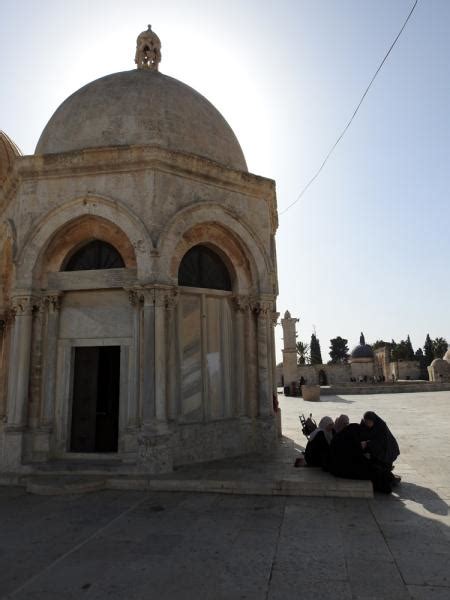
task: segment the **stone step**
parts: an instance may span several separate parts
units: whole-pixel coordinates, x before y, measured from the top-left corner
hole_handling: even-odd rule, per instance
[[[373,498],[373,490],[370,482],[335,478],[325,473],[315,473],[312,477],[304,476],[279,479],[252,479],[247,477],[243,479],[204,479],[200,478],[191,479],[171,477],[159,478],[142,475],[138,476],[120,476],[102,477],[91,475],[35,475],[22,476],[18,483],[26,488],[27,492],[42,495],[54,495],[88,493],[103,490],[133,490],[137,491],[213,493],[242,495],[336,497]]]

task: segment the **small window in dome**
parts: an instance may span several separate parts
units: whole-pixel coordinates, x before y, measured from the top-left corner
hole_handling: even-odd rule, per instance
[[[178,273],[178,283],[182,286],[216,289],[227,291],[232,291],[230,273],[220,257],[206,246],[199,245],[193,247],[186,253],[181,262]]]
[[[98,240],[95,240],[88,243],[75,252],[69,259],[62,270],[67,271],[93,270],[102,269],[124,268],[125,265],[121,255],[112,245],[106,242]]]

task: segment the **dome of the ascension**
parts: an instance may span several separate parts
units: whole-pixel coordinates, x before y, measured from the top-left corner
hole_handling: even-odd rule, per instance
[[[138,47],[136,55],[137,69],[107,75],[84,86],[64,101],[55,112],[46,126],[38,142],[35,154],[59,153],[85,149],[112,146],[149,145],[200,156],[237,170],[247,171],[246,161],[238,141],[231,128],[221,114],[207,99],[187,85],[157,71],[159,61],[148,60],[148,34],[159,40],[150,28],[138,37]],[[144,59],[139,54],[139,41],[142,35],[144,42]]]

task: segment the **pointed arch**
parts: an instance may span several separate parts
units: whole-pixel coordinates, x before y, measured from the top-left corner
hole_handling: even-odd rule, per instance
[[[151,258],[153,250],[153,246],[148,232],[142,221],[131,211],[121,203],[102,196],[95,195],[90,195],[74,200],[52,210],[44,216],[28,235],[19,251],[17,261],[17,287],[24,288],[31,287],[34,281],[38,280],[42,273],[43,264],[47,258],[52,261],[49,266],[53,270],[58,270],[62,262],[62,257],[66,249],[63,243],[58,246],[58,234],[69,228],[76,229],[75,225],[83,224],[87,227],[109,230],[110,234],[100,238],[107,242],[111,240],[110,236],[115,230],[117,239],[122,241],[122,253],[126,247],[124,259],[127,266],[132,266],[133,261],[137,269],[138,278],[146,280],[150,277],[152,270]],[[59,247],[60,252],[56,252],[51,259],[48,252],[49,246]]]

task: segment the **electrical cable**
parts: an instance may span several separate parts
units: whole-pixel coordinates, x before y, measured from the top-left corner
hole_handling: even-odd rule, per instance
[[[374,81],[387,59],[405,28],[417,5],[419,0],[415,0],[415,1],[403,25],[380,64],[363,94],[350,119],[341,133],[331,148],[317,171],[300,192],[295,200],[283,210],[279,214],[280,216],[284,214],[300,200],[311,185],[317,178],[323,169],[325,165],[339,143],[342,139],[349,128],[360,108]]]

